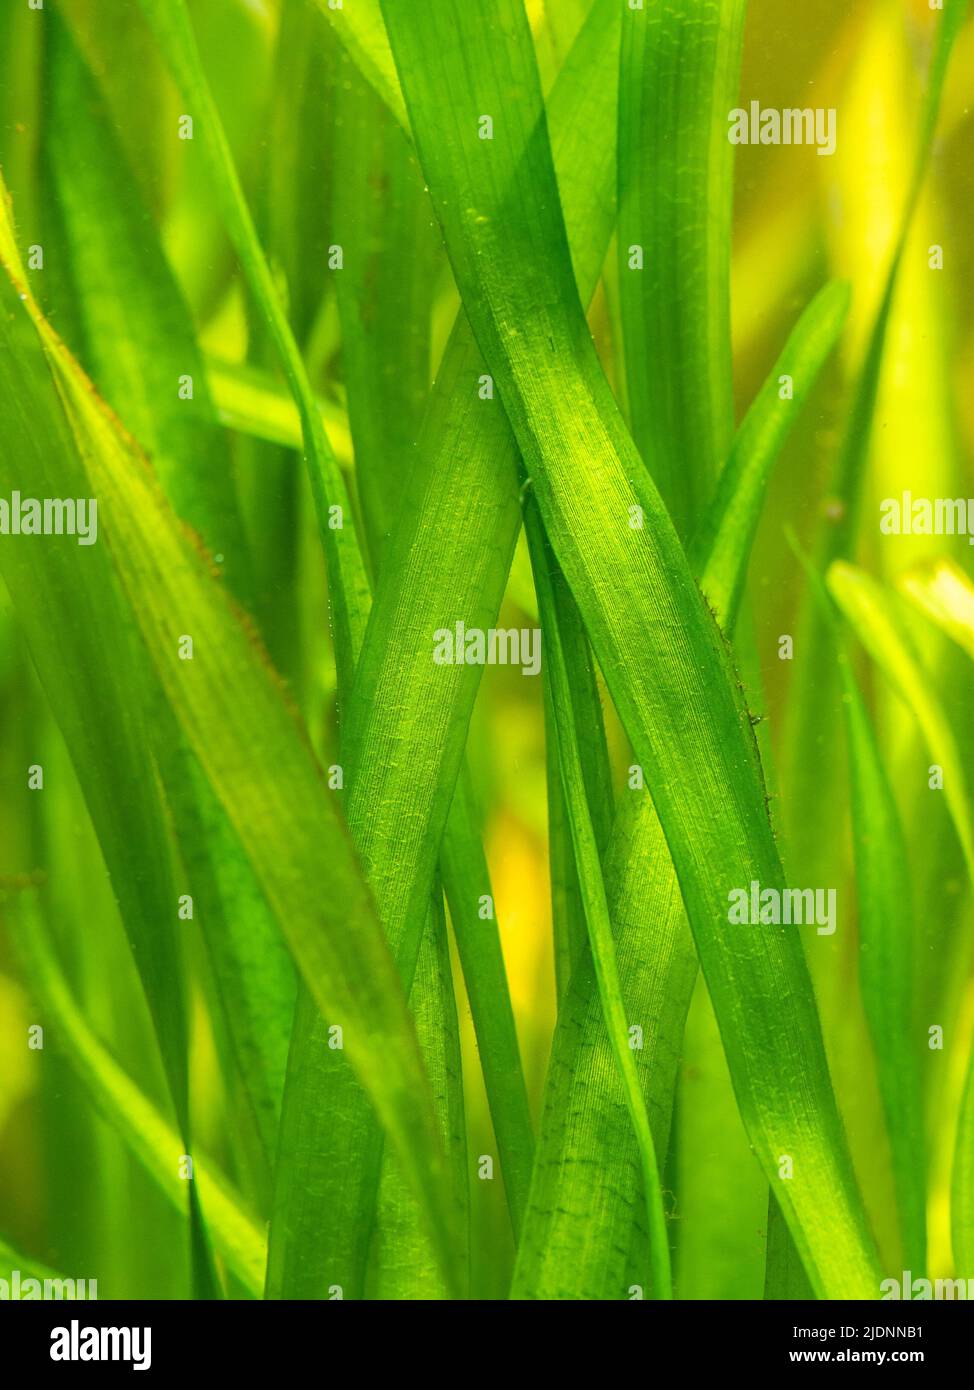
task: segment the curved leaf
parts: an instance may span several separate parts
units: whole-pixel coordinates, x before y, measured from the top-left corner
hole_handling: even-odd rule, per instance
[[[18,274],[12,229],[6,219],[0,226],[0,254],[14,283],[4,293],[15,317],[3,316],[6,335],[17,325],[20,363],[37,361],[27,338],[29,317],[51,361],[83,461],[85,490],[98,498],[100,525],[160,686],[193,753],[235,831],[311,993],[323,1014],[341,1023],[348,1052],[396,1146],[430,1220],[444,1268],[453,1275],[454,1243],[453,1216],[443,1180],[444,1163],[428,1087],[401,985],[345,825],[296,720],[255,641],[212,576],[207,556],[192,543],[170,512],[149,469],[41,315]],[[72,453],[24,429],[19,452],[40,479],[49,476],[51,496],[72,495],[63,475]],[[6,402],[10,420],[53,419],[51,385],[36,367],[31,387]],[[192,661],[182,660],[183,637],[192,637]],[[327,865],[327,894],[321,893],[322,865]],[[5,391],[16,390],[8,376]]]
[[[242,190],[220,117],[204,74],[185,0],[138,0],[177,81],[193,110],[195,124],[218,206],[256,302],[262,312],[299,411],[310,480],[329,576],[329,594],[335,617],[336,658],[343,697],[350,685],[367,613],[368,586],[360,552],[351,526],[352,514],[345,484],[323,427],[303,359],[283,309]]]
[[[30,982],[44,1008],[49,1031],[95,1105],[177,1211],[185,1210],[186,1183],[179,1174],[184,1145],[178,1133],[167,1123],[92,1032],[72,995],[51,949],[31,894],[21,894],[5,914],[13,928],[16,943],[27,964]],[[211,1237],[227,1265],[252,1297],[260,1296],[266,1245],[256,1221],[244,1211],[240,1198],[206,1154],[194,1153],[193,1182],[197,1184]]]
[[[625,431],[597,360],[574,285],[530,37],[522,9],[510,0],[486,10],[484,1],[437,0],[422,7],[386,0],[383,9],[419,151],[462,296],[523,454],[554,551],[572,588],[611,693],[651,783],[717,1013],[740,1107],[764,1170],[777,1181],[779,1153],[800,1150],[799,1173],[784,1198],[797,1243],[822,1292],[868,1297],[877,1293],[875,1256],[864,1223],[830,1086],[817,1016],[799,944],[791,934],[715,931],[733,890],[751,882],[783,887],[781,869],[765,810],[759,763],[722,642],[693,582],[665,509]],[[494,139],[479,139],[483,112],[494,115]],[[633,508],[642,508],[643,530],[632,527]]]
[[[549,549],[534,503],[529,497],[525,517],[545,638],[549,686],[554,710],[558,760],[561,771],[568,820],[575,856],[579,890],[605,1023],[639,1152],[649,1241],[649,1263],[652,1291],[657,1300],[672,1298],[668,1236],[660,1183],[659,1164],[630,1041],[629,1021],[625,1011],[600,860],[600,847],[589,810],[585,774],[577,736],[577,720],[570,673],[562,643],[554,589],[549,571],[551,561]]]
[[[628,7],[622,29],[619,117],[619,284],[628,390],[634,439],[680,531],[688,529],[710,495],[734,428],[730,341],[730,261],[734,147],[726,137],[726,114],[736,105],[747,0],[659,0],[644,7]],[[687,207],[707,210],[688,241]],[[640,253],[639,268],[633,268],[635,247]]]
[[[843,562],[837,562],[828,569],[827,580],[829,589],[858,638],[894,688],[912,711],[924,735],[932,758],[943,768],[945,796],[969,871],[974,875],[974,824],[970,794],[961,753],[936,691],[923,670],[900,611],[897,596],[859,569]]]
[[[841,333],[848,312],[850,292],[847,284],[835,281],[822,288],[803,313],[738,429],[714,497],[695,530],[688,551],[691,563],[708,574],[706,592],[719,617],[739,606],[747,574],[746,564],[757,531],[770,472]],[[782,397],[781,377],[789,377],[793,393]]]

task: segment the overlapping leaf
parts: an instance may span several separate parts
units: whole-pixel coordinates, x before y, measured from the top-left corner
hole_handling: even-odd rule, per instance
[[[876,1294],[875,1264],[851,1178],[800,948],[793,936],[715,933],[712,923],[726,913],[729,889],[755,881],[777,887],[783,878],[765,812],[759,766],[721,640],[697,592],[664,508],[628,438],[598,364],[579,304],[557,198],[529,33],[519,6],[505,3],[499,14],[443,0],[420,10],[389,0],[383,7],[419,151],[462,295],[522,450],[552,545],[577,600],[610,690],[651,783],[719,1019],[739,1102],[761,1162],[776,1179],[778,1154],[799,1147],[801,1176],[783,1197],[801,1251],[821,1291]],[[494,139],[479,139],[483,112],[494,115]],[[640,531],[629,524],[639,507],[646,522]]]
[[[16,392],[11,376],[5,382],[10,420],[41,419],[60,432],[55,439],[24,429],[21,454],[31,459],[39,480],[48,477],[50,496],[71,495],[69,467],[86,484],[80,491],[97,497],[103,536],[160,685],[190,747],[236,833],[318,1007],[343,1028],[344,1044],[403,1158],[404,1167],[430,1216],[445,1269],[452,1270],[454,1231],[442,1184],[442,1158],[421,1061],[399,981],[344,825],[294,717],[252,637],[209,572],[209,561],[177,525],[146,465],[37,310],[18,274],[12,227],[5,220],[1,250],[8,274],[6,334],[17,330],[18,361],[31,373]],[[70,462],[76,454],[54,402],[52,384],[29,341],[30,318],[52,363],[83,462],[83,472]],[[193,639],[192,661],[180,658],[184,637]],[[77,552],[62,551],[80,575]],[[27,303],[18,303],[15,282]]]

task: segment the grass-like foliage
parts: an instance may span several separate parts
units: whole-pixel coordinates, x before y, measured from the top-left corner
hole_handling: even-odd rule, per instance
[[[958,193],[974,47],[963,0],[910,16],[886,0],[858,0],[837,19],[797,14],[784,35],[769,0],[141,0],[50,0],[41,8],[10,0],[0,16],[0,845],[0,1276],[97,1278],[101,1297],[456,1299],[881,1298],[886,1278],[974,1278],[974,985],[969,905],[974,852],[969,723],[974,635],[963,399],[969,207]],[[793,94],[759,119],[754,95]]]

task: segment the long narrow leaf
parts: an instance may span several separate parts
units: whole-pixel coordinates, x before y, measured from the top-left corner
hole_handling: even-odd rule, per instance
[[[738,430],[712,502],[695,528],[689,549],[690,562],[708,571],[708,596],[719,616],[738,606],[746,578],[746,567],[740,562],[749,556],[757,529],[771,469],[840,336],[848,312],[850,294],[848,286],[838,281],[826,285],[805,309]]]
[[[926,1168],[918,1042],[911,1025],[914,1021],[913,979],[914,944],[912,890],[906,839],[870,717],[840,633],[836,630],[835,639],[842,686],[852,785],[852,808],[859,915],[860,985],[872,1039],[891,1148],[899,1203],[904,1251],[909,1268],[922,1272],[926,1266]],[[810,578],[832,624],[835,614],[820,578],[809,568]]]
[[[253,639],[210,574],[207,559],[178,527],[145,463],[111,417],[18,280],[12,228],[3,221],[0,253],[23,299],[11,287],[5,296],[18,315],[5,323],[19,329],[20,361],[34,365],[34,378],[9,407],[11,421],[52,417],[51,387],[27,338],[32,322],[51,361],[82,452],[88,492],[97,496],[113,559],[160,684],[190,746],[236,832],[308,986],[323,1013],[339,1022],[348,1051],[397,1147],[429,1215],[445,1270],[452,1270],[454,1239],[451,1210],[442,1183],[442,1156],[422,1065],[398,977],[346,830],[293,715]],[[30,458],[37,478],[50,477],[49,496],[72,495],[57,474],[72,449],[49,447],[24,427],[20,456]],[[181,634],[192,639],[192,662],[181,659]],[[327,864],[329,891],[324,897],[318,890],[323,862]]]
[[[632,1219],[637,1170],[631,1134],[619,1124],[613,1088],[606,1074],[608,1046],[590,959],[582,961],[573,974],[557,1022],[547,1082],[532,1201],[513,1286],[516,1296],[617,1297],[640,1278],[640,1243],[647,1236],[641,1222]],[[620,802],[605,863],[606,887],[630,1020],[642,1029],[642,1048],[637,1051],[657,1153],[666,1153],[684,1028],[697,974],[695,951],[659,821],[646,792],[638,789],[642,769],[633,767],[636,789],[630,784]],[[734,633],[749,557],[771,465],[795,414],[779,412],[776,365],[740,430],[719,491],[689,551],[702,566],[701,587],[729,636]],[[827,289],[795,328],[786,352],[817,370],[835,335],[821,332],[820,313],[836,298]]]
[[[903,576],[901,587],[908,597],[970,656],[974,659],[974,587],[967,575],[951,562],[945,560],[918,572],[910,572]],[[958,1118],[951,1182],[951,1223],[955,1271],[958,1276],[970,1278],[974,1269],[974,1050],[972,1050]]]
[[[747,0],[665,0],[636,9],[630,6],[623,23],[619,117],[619,228],[620,294],[628,388],[634,438],[680,530],[690,526],[711,493],[734,427],[730,348],[730,259],[734,148],[726,138],[726,117],[736,103]],[[686,240],[687,209],[706,208],[706,218],[691,248]]]
[[[184,1210],[186,1181],[179,1175],[183,1146],[178,1134],[162,1117],[90,1029],[67,984],[47,940],[34,902],[29,893],[8,905],[4,915],[14,929],[15,940],[28,964],[30,982],[44,1008],[51,1034],[97,1108],[166,1197],[178,1211]],[[239,1197],[205,1154],[195,1154],[192,1181],[198,1185],[211,1237],[231,1270],[251,1296],[259,1297],[265,1256],[264,1241],[257,1223],[243,1208]]]
[[[66,236],[65,249],[94,383],[148,451],[176,512],[198,531],[213,554],[221,554],[229,584],[241,601],[252,606],[252,580],[226,440],[212,425],[204,425],[176,388],[189,377],[201,413],[212,415],[204,369],[192,326],[146,208],[141,204],[93,80],[60,20],[52,20],[47,152]],[[231,1039],[268,1160],[273,1158],[294,996],[293,972],[282,941],[231,827],[182,745],[178,731],[163,709],[154,721],[156,751],[173,814],[187,878],[214,971]],[[94,223],[91,207],[107,209]]]
[[[184,0],[139,0],[176,79],[193,108],[206,164],[224,221],[256,301],[264,316],[300,414],[310,479],[330,578],[330,597],[335,614],[336,652],[341,682],[349,687],[364,626],[366,580],[360,553],[351,530],[352,515],[345,484],[324,430],[302,357],[283,310],[249,210],[247,206],[218,111],[206,80]]]
[[[974,873],[974,823],[970,793],[961,753],[937,693],[922,668],[900,611],[897,597],[856,567],[837,561],[826,575],[829,589],[857,636],[900,696],[912,711],[922,731],[932,758],[943,770],[943,791],[969,871]]]
[[[834,560],[851,558],[869,455],[882,364],[901,266],[930,160],[946,77],[956,39],[966,14],[967,0],[947,0],[938,26],[920,114],[917,144],[906,197],[898,223],[889,267],[853,391],[853,395],[828,490],[830,506],[813,554],[817,571],[825,573]],[[800,654],[784,759],[790,802],[795,808],[829,804],[834,795],[834,775],[827,731],[838,703],[838,679],[827,655],[829,635],[816,606],[810,602],[801,614],[797,643]],[[803,811],[795,817],[792,836],[795,858],[806,864],[818,821]]]
[[[659,1163],[630,1042],[629,1022],[625,1011],[600,860],[600,847],[589,809],[584,769],[576,733],[577,722],[569,669],[563,649],[554,589],[550,575],[552,559],[536,509],[529,498],[526,514],[526,529],[531,552],[544,631],[552,703],[554,708],[558,755],[584,913],[603,1012],[639,1152],[649,1240],[649,1262],[653,1295],[660,1300],[672,1298],[668,1236],[660,1183]]]
[[[715,932],[712,923],[725,913],[729,891],[752,881],[782,887],[782,873],[765,811],[759,765],[720,639],[694,585],[672,526],[622,424],[594,353],[575,288],[550,157],[530,36],[522,9],[510,0],[489,16],[481,5],[442,0],[419,9],[390,0],[383,7],[413,129],[461,292],[524,455],[549,537],[577,600],[610,690],[643,765],[647,769],[718,1015],[742,1113],[763,1166],[777,1180],[779,1154],[800,1147],[797,1176],[785,1199],[799,1246],[822,1291],[876,1295],[876,1270],[835,1109],[814,1004],[799,945],[792,935]],[[484,111],[495,120],[493,141],[478,138]],[[760,1017],[744,1004],[758,994],[768,1005]],[[629,524],[639,507],[645,520],[642,531]]]
[[[343,736],[348,779],[347,814],[405,979],[413,978],[433,878],[480,675],[478,666],[435,664],[431,659],[435,632],[462,619],[470,627],[490,628],[497,618],[520,522],[515,447],[498,401],[481,399],[478,388],[485,369],[465,319],[460,319],[447,346],[418,442],[417,459],[383,563]],[[333,1092],[325,1109],[320,1089],[306,1068],[316,1060],[308,1012],[299,1010],[291,1061],[303,1083],[291,1086],[282,1135],[294,1126],[289,1163],[280,1166],[296,1214],[272,1223],[269,1289],[321,1290],[321,1264],[347,1271],[359,1262],[360,1233],[347,1211],[368,1211],[378,1158],[361,1102]],[[594,287],[612,223],[614,83],[617,66],[618,11],[613,0],[600,0],[568,60],[551,102],[563,133],[563,192],[579,232],[580,267],[590,290]],[[341,1243],[330,1225],[327,1250],[315,1233],[324,1201],[343,1215]],[[332,1145],[338,1157],[319,1184],[309,1180]],[[598,160],[591,159],[592,130],[604,130],[611,139]],[[352,1290],[357,1276],[344,1274]],[[341,1112],[341,1133],[332,1120]]]

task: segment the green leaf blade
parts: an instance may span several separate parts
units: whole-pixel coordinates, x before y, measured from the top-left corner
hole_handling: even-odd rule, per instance
[[[505,3],[501,16],[443,0],[417,11],[388,0],[384,11],[414,131],[457,280],[525,458],[548,534],[580,608],[610,690],[644,767],[657,770],[653,791],[719,1016],[738,1101],[765,1170],[777,1180],[777,1157],[799,1142],[805,1155],[803,1181],[790,1185],[787,1214],[822,1290],[877,1296],[876,1266],[850,1169],[828,1076],[820,1030],[800,950],[792,935],[715,934],[711,924],[725,914],[729,890],[753,881],[779,886],[783,879],[766,814],[759,766],[718,635],[698,596],[667,515],[623,427],[597,362],[578,302],[548,149],[531,43],[520,7]],[[478,116],[497,112],[494,142],[478,140]],[[628,525],[632,507],[641,506],[646,523],[641,532]],[[742,1006],[757,995],[765,1006],[759,1018]],[[829,1212],[827,1241],[823,1236],[822,1212]]]

